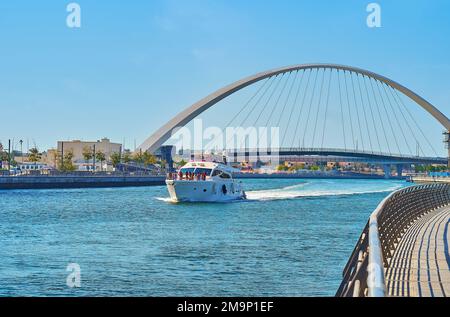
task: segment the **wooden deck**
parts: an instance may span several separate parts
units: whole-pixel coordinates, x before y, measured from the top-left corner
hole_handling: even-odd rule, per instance
[[[390,261],[389,266],[385,273],[387,290],[390,296],[431,297],[437,297],[450,296],[450,256],[449,252],[450,236],[450,205],[442,208],[435,210],[423,216],[416,221],[409,227],[400,240],[394,252],[393,257]]]

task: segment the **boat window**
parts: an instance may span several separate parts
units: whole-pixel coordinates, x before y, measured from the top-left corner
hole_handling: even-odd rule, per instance
[[[221,170],[216,169],[216,170],[213,171],[212,176],[212,177],[217,176],[223,173]]]
[[[225,179],[229,179],[232,177],[227,173],[223,172],[219,177]]]
[[[181,171],[183,174],[189,173],[193,173],[195,169],[196,168],[182,168]]]
[[[201,174],[206,173],[206,176],[210,176],[210,175],[212,171],[212,169],[204,168],[196,168],[195,170],[195,174]]]

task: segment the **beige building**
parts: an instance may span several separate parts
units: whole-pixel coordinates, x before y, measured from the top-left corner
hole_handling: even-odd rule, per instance
[[[121,153],[122,145],[118,143],[112,143],[108,138],[104,138],[97,141],[82,141],[78,140],[68,141],[57,141],[57,150],[58,154],[72,152],[74,156],[72,161],[84,161],[83,152],[85,148],[89,148],[92,152],[95,144],[95,149],[96,153],[100,152],[104,153],[108,161],[112,153]]]

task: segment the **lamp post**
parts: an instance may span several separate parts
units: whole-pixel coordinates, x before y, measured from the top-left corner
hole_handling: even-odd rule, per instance
[[[96,146],[94,143],[93,148],[93,172],[95,172],[96,168]]]
[[[23,141],[22,139],[18,142],[20,143],[21,155],[21,162],[24,163],[23,150]]]
[[[8,171],[10,171],[11,167],[11,139],[9,139],[8,142]]]

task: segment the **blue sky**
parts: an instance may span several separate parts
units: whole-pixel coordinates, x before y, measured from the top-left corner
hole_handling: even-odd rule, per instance
[[[44,149],[55,146],[57,139],[98,139],[105,136],[132,147],[135,139],[138,144],[178,112],[215,90],[240,78],[263,70],[286,65],[313,62],[328,62],[352,65],[371,70],[391,78],[414,90],[434,104],[446,115],[450,117],[450,21],[448,17],[450,2],[445,0],[425,1],[377,1],[382,7],[382,28],[368,28],[366,22],[368,1],[353,0],[341,1],[273,1],[249,0],[107,1],[79,0],[82,12],[80,30],[66,27],[66,5],[71,1],[17,1],[0,2],[0,140],[5,144],[8,138],[23,139]],[[441,130],[432,119],[424,122],[424,129]],[[435,146],[442,148],[439,135]]]

